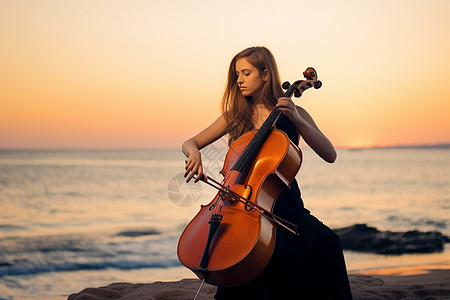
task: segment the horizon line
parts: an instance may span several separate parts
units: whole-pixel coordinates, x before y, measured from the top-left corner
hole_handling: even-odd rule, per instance
[[[126,150],[129,151],[164,150],[171,150],[180,149],[181,152],[181,147],[174,147],[169,146],[165,147],[0,147],[0,151],[77,151],[90,151],[94,150],[99,151],[122,151]],[[364,149],[371,149],[394,148],[450,148],[450,142],[446,142],[442,143],[422,144],[409,144],[387,145],[353,146],[336,146],[336,149],[347,149],[351,150]]]

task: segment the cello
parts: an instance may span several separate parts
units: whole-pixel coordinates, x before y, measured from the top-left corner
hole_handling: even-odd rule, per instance
[[[283,131],[276,129],[275,124],[282,113],[276,106],[260,128],[246,133],[233,142],[226,155],[223,167],[220,172],[224,177],[221,183],[211,178],[201,180],[219,191],[209,204],[201,206],[200,210],[185,228],[178,241],[177,254],[180,262],[195,273],[205,283],[220,286],[236,286],[244,284],[258,276],[267,265],[272,255],[275,244],[276,228],[280,226],[294,234],[298,234],[297,226],[272,213],[278,194],[291,183],[300,168],[302,160],[302,153]],[[317,72],[310,66],[303,73],[305,80],[298,80],[292,84],[286,82],[281,86],[286,90],[284,97],[300,97],[304,91],[312,87],[319,89],[322,84],[317,78]]]

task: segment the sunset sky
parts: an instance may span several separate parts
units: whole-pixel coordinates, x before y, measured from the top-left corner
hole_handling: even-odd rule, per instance
[[[345,0],[341,1],[235,0],[220,1],[210,0],[66,0],[42,0],[38,1],[0,0],[0,148],[163,148],[176,147],[217,118],[229,63],[236,53],[249,46],[262,45],[268,47],[276,57],[282,80],[294,81],[302,78],[302,72],[309,66],[314,66],[324,86],[318,90],[308,90],[296,103],[309,111],[322,131],[339,147],[363,147],[381,145],[450,143],[450,64],[450,0]]]

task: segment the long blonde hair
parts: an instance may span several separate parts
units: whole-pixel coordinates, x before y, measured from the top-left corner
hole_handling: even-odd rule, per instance
[[[221,110],[224,115],[228,125],[227,131],[230,137],[229,145],[244,133],[254,128],[253,119],[254,108],[252,99],[243,96],[237,84],[236,65],[236,61],[244,57],[262,74],[266,71],[269,76],[262,89],[260,96],[264,105],[268,110],[272,110],[275,106],[278,98],[284,94],[281,88],[280,78],[276,62],[271,52],[266,47],[250,47],[238,53],[231,61],[229,68],[227,82],[221,104]]]

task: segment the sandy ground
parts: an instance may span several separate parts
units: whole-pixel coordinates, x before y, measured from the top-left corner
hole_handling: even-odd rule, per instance
[[[444,265],[442,269],[436,269],[436,266],[424,266],[420,267],[399,268],[372,270],[359,273],[349,274],[350,283],[354,299],[374,300],[397,299],[425,299],[429,300],[438,299],[450,299],[450,268]],[[173,282],[159,282],[139,284],[125,283],[114,283],[105,287],[87,288],[80,292],[69,296],[67,300],[100,300],[104,299],[139,300],[161,300],[165,299],[178,300],[187,300],[193,299],[200,285],[200,280],[194,279],[182,279],[184,280]],[[205,284],[199,295],[198,300],[209,300],[214,299],[215,287],[210,285]]]

